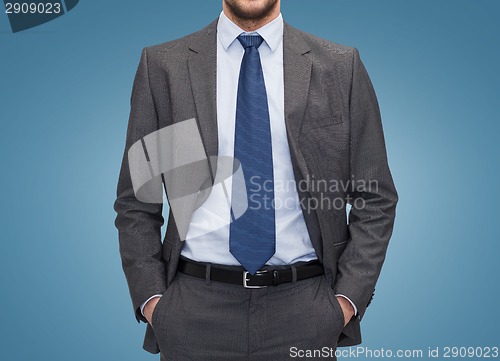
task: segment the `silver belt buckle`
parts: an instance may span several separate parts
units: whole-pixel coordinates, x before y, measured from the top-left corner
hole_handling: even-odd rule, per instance
[[[261,288],[265,288],[269,286],[265,285],[259,286],[254,286],[248,285],[248,281],[250,281],[248,278],[249,274],[250,275],[248,271],[244,271],[243,276],[243,285],[245,288],[256,289]],[[266,271],[257,271],[258,272],[255,274],[260,274],[268,272]]]

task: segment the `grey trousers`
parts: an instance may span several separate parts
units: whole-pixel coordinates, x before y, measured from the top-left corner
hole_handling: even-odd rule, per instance
[[[155,308],[152,319],[152,326],[158,341],[161,361],[274,361],[303,359],[308,360],[335,360],[335,350],[338,337],[343,328],[343,313],[334,293],[324,275],[304,280],[258,289],[247,289],[241,286],[201,279],[178,272],[176,277]]]

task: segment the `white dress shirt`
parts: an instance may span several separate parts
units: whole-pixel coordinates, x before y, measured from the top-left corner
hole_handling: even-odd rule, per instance
[[[283,36],[283,19],[281,14],[271,22],[251,33],[246,32],[240,28],[221,11],[217,27],[217,87],[218,156],[234,157],[234,142],[238,81],[242,59],[245,52],[237,37],[242,34],[259,34],[264,40],[259,49],[268,100],[270,120],[274,179],[276,252],[266,264],[271,265],[282,265],[317,259],[303,216],[295,184],[285,124],[284,105]],[[229,251],[230,207],[223,186],[213,188],[205,203],[193,213],[184,246],[180,254],[195,261],[229,265],[241,265]],[[230,178],[223,183],[227,190],[231,190],[232,183]],[[152,298],[161,295],[154,295],[143,304],[143,306]],[[355,305],[351,302],[356,311]]]

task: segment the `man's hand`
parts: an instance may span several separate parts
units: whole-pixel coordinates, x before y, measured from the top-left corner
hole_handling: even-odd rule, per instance
[[[155,308],[160,299],[160,297],[155,297],[148,301],[144,307],[143,312],[145,317],[150,325],[151,325],[152,321],[152,315]]]
[[[343,312],[344,318],[344,325],[345,327],[354,314],[354,310],[350,302],[345,298],[341,296],[337,296],[337,299],[340,305]]]

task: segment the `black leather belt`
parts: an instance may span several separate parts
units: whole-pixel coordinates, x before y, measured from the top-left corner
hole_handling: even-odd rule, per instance
[[[271,286],[276,286],[280,284],[291,282],[294,280],[294,272],[296,281],[322,275],[324,272],[323,266],[316,260],[310,262],[287,268],[271,270],[262,270],[253,275],[243,270],[232,270],[220,268],[213,265],[210,266],[209,275],[210,280],[232,284],[241,285],[246,288],[261,288]],[[203,279],[207,279],[207,264],[187,260],[180,258],[179,263],[178,270],[185,274]]]

